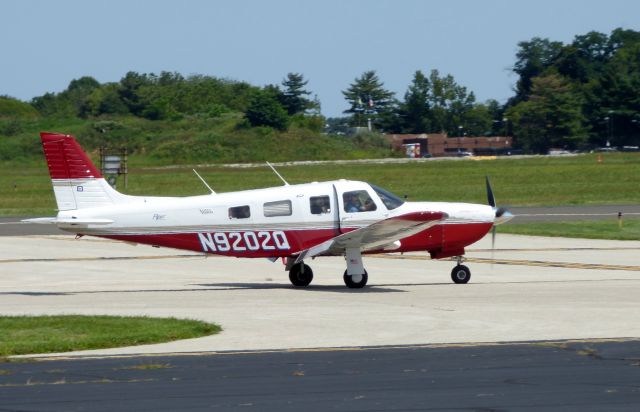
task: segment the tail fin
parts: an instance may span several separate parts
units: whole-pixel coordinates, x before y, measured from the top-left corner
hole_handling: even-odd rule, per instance
[[[73,136],[44,132],[40,134],[44,151],[53,185],[56,202],[60,211],[90,208],[111,205],[124,202],[126,197],[113,189],[106,181],[77,142]]]

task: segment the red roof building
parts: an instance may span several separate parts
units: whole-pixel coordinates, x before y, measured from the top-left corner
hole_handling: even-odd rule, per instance
[[[509,151],[512,147],[512,137],[507,136],[481,137],[466,136],[462,137],[450,137],[445,133],[441,134],[384,134],[385,138],[391,143],[392,147],[396,150],[407,152],[412,157],[426,157],[431,156],[435,157],[450,156],[454,156],[458,154],[467,152],[476,155],[490,155],[503,154]]]

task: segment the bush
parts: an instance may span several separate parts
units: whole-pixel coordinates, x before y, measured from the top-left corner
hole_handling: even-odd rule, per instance
[[[253,97],[245,115],[250,124],[254,127],[265,126],[274,128],[282,131],[288,129],[289,117],[287,112],[274,95],[266,91],[262,91]]]
[[[38,111],[34,107],[29,104],[16,99],[9,96],[0,96],[0,118],[8,118],[12,119],[25,118],[33,118],[38,116]]]

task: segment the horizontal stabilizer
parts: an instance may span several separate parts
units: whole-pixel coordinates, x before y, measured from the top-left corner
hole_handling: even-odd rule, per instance
[[[54,224],[62,226],[77,226],[100,225],[105,225],[110,224],[115,222],[109,219],[85,218],[86,219],[65,218],[61,219],[53,217],[38,218],[26,219],[20,221],[24,223],[47,224]]]
[[[56,217],[42,217],[40,218],[35,218],[25,219],[21,220],[21,223],[36,224],[54,224],[58,221]]]

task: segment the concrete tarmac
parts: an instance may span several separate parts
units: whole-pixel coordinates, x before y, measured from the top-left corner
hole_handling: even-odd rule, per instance
[[[81,352],[75,355],[100,355],[346,347],[471,342],[503,342],[566,339],[640,337],[640,242],[545,238],[499,234],[495,251],[490,251],[490,236],[468,248],[468,264],[473,274],[468,285],[455,285],[450,281],[451,261],[430,261],[423,254],[365,256],[365,266],[369,273],[369,285],[363,290],[348,290],[341,281],[345,263],[343,258],[319,258],[309,262],[315,273],[314,283],[306,289],[292,288],[280,262],[204,256],[188,252],[139,246],[85,237],[76,241],[70,236],[22,236],[0,237],[0,314],[97,314],[170,316],[199,319],[220,324],[225,329],[219,335],[169,343]]]

